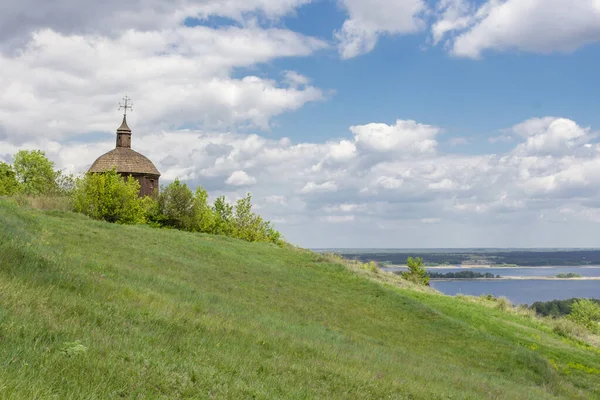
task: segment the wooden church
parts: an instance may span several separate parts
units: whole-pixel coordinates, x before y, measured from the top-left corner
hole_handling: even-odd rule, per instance
[[[151,161],[143,155],[135,151],[131,147],[131,137],[132,133],[126,122],[127,109],[131,109],[131,104],[129,104],[129,100],[126,96],[124,99],[124,105],[120,105],[119,109],[123,108],[124,112],[122,124],[117,130],[116,135],[116,148],[102,155],[93,163],[88,172],[95,173],[107,172],[116,167],[117,173],[124,177],[131,176],[137,180],[140,184],[140,189],[139,196],[143,196],[154,195],[158,190],[160,173]]]

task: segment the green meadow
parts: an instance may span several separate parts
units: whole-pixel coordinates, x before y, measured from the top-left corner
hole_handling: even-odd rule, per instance
[[[395,276],[292,247],[282,248],[267,243],[250,243],[224,237],[141,226],[127,226],[95,221],[71,212],[30,210],[0,199],[0,399],[454,399],[600,399],[600,349],[523,310],[515,310],[502,302],[462,297],[449,297],[405,282]]]

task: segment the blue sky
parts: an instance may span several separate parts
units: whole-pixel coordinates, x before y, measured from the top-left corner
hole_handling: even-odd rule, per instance
[[[9,162],[18,149],[41,148],[59,167],[77,173],[84,172],[95,158],[114,147],[114,131],[121,121],[115,104],[126,94],[134,99],[134,111],[128,117],[134,148],[149,156],[161,171],[163,184],[179,177],[191,186],[202,185],[214,196],[224,194],[232,201],[251,191],[258,211],[273,222],[292,243],[310,247],[599,247],[600,241],[594,234],[600,222],[600,83],[597,68],[600,57],[600,3],[596,0],[228,0],[178,0],[165,5],[147,0],[126,3],[110,0],[101,4],[85,0],[75,9],[65,0],[49,4],[37,0],[9,4],[0,19],[0,83],[5,89],[0,96],[0,159]]]

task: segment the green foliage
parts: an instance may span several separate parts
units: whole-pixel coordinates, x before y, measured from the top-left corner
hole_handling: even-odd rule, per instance
[[[531,309],[535,310],[536,314],[543,316],[547,316],[555,318],[558,317],[565,316],[571,313],[573,304],[579,300],[578,298],[570,298],[572,299],[559,300],[555,300],[544,302],[537,302],[533,303],[530,307]],[[596,299],[589,299],[597,304],[600,305],[600,300]]]
[[[215,217],[211,207],[208,202],[208,193],[202,186],[198,186],[194,195],[193,203],[194,213],[194,225],[199,232],[208,233],[213,233],[215,226]]]
[[[186,184],[176,180],[164,188],[159,195],[157,208],[149,208],[148,219],[159,226],[171,227],[182,230],[228,236],[251,242],[270,242],[280,245],[284,244],[281,234],[272,227],[268,221],[264,221],[260,215],[255,214],[252,210],[252,203],[250,194],[236,202],[235,206],[230,205],[224,196],[216,198],[211,208],[208,202],[208,192],[199,185],[194,194]]]
[[[214,200],[212,209],[214,217],[214,227],[212,233],[220,235],[232,236],[234,232],[234,225],[233,206],[226,201],[225,196],[220,196]]]
[[[9,196],[13,195],[17,193],[19,189],[19,183],[16,177],[15,171],[13,169],[10,165],[0,161],[0,196]]]
[[[146,211],[143,200],[137,196],[141,185],[131,176],[124,180],[114,169],[104,173],[89,173],[77,182],[73,194],[73,204],[74,210],[95,219],[124,224],[144,223]]]
[[[500,278],[500,276],[488,272],[484,273],[480,273],[472,271],[461,271],[457,272],[450,272],[446,273],[434,272],[429,272],[428,274],[431,279],[476,279],[483,278],[487,279]]]
[[[278,244],[282,244],[280,233],[273,229],[268,221],[264,221],[260,215],[255,214],[252,210],[251,194],[249,192],[246,197],[238,200],[235,206],[235,212],[233,218],[233,236],[240,239],[252,242],[270,242]]]
[[[573,303],[571,311],[567,318],[585,327],[594,332],[600,332],[600,305],[592,300],[586,299],[580,299]]]
[[[190,188],[184,183],[183,185],[177,178],[175,181],[162,189],[158,199],[159,215],[157,219],[162,225],[172,227],[183,230],[192,231],[197,230],[195,225],[196,219],[194,201],[194,196]]]
[[[566,279],[573,278],[579,278],[583,277],[579,274],[575,273],[561,273],[556,275],[556,278]]]
[[[401,273],[402,278],[413,282],[422,285],[429,286],[429,275],[424,267],[422,258],[416,257],[418,258],[407,257],[407,263],[408,271]]]
[[[26,195],[45,195],[55,193],[59,191],[59,186],[57,182],[60,173],[54,170],[54,163],[47,158],[44,152],[37,150],[30,151],[24,150],[20,150],[14,157],[13,167],[16,177],[20,184],[20,192]]]

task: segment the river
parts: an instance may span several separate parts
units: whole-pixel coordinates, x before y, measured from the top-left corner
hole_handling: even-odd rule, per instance
[[[515,277],[523,277],[528,279],[513,279],[503,280],[485,279],[431,280],[431,286],[444,294],[451,295],[461,294],[478,296],[484,294],[491,294],[497,297],[502,296],[507,297],[513,304],[531,304],[537,301],[547,301],[557,299],[566,299],[575,297],[594,298],[600,299],[600,280],[549,280],[548,277],[554,277],[559,274],[575,273],[585,277],[600,278],[600,266],[562,267],[549,266],[547,267],[482,268],[454,268],[450,267],[436,268],[426,268],[430,271],[442,273],[463,271],[467,270],[482,273],[488,272],[495,275]],[[398,268],[384,268],[388,270],[402,270],[406,268],[396,267]]]

